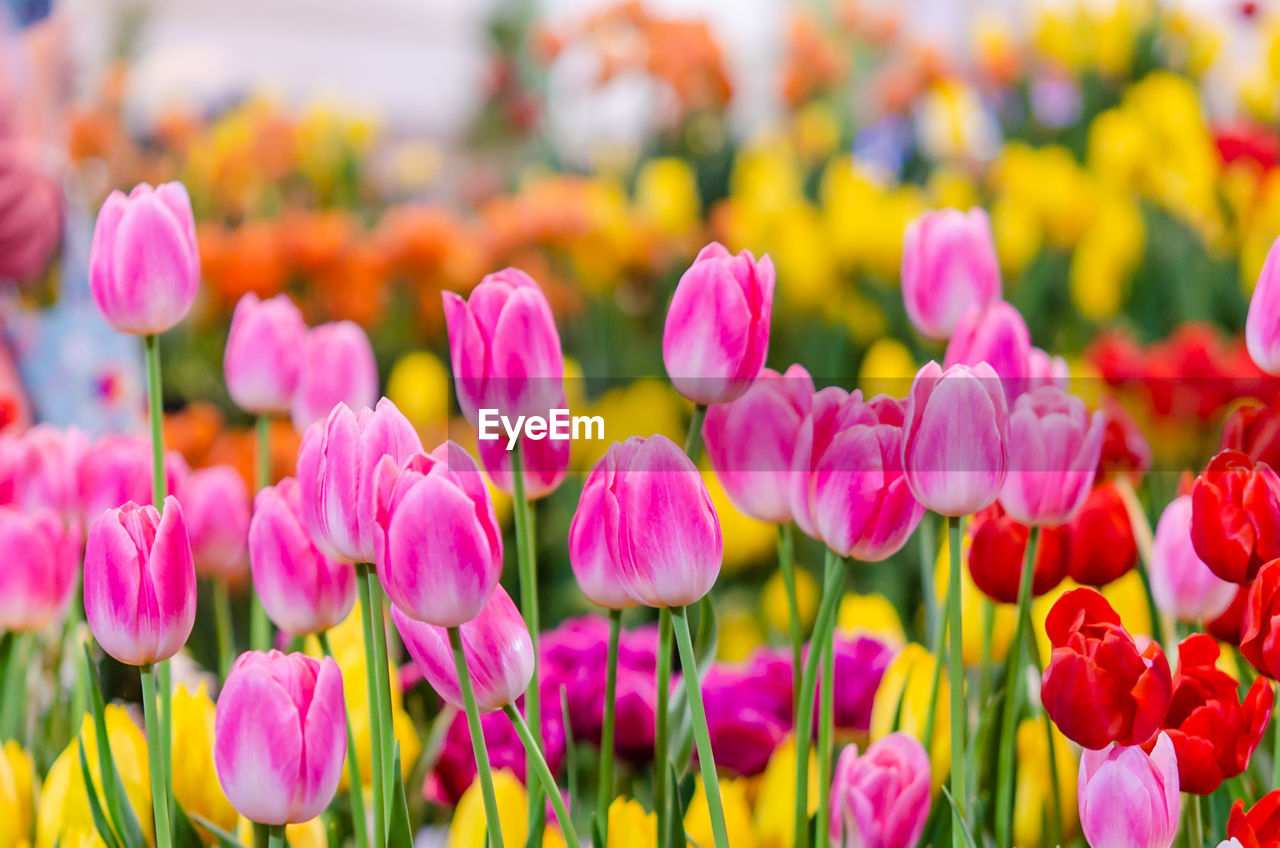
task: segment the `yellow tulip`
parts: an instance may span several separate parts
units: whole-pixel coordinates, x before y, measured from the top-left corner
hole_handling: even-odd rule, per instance
[[[931,174],[926,188],[935,206],[959,209],[967,209],[978,204],[978,193],[976,184],[968,172],[961,168],[949,165],[942,165]]]
[[[875,341],[866,351],[859,366],[857,381],[866,396],[885,394],[895,397],[906,397],[912,380],[918,369],[915,359],[907,346],[897,339],[886,336]]]
[[[898,612],[891,602],[883,595],[847,593],[841,600],[837,612],[837,627],[849,635],[863,633],[877,637],[892,645],[904,645],[906,641],[904,630]]]
[[[819,162],[828,159],[835,150],[840,140],[840,121],[831,105],[827,101],[815,100],[805,105],[795,116],[792,127],[792,132],[798,154],[807,162]]]
[[[612,801],[608,810],[607,843],[620,848],[653,848],[658,844],[656,814],[647,811],[635,800],[618,797]]]
[[[180,685],[173,695],[173,790],[176,798],[183,809],[209,821],[224,830],[231,830],[236,824],[238,815],[220,788],[213,762],[213,735],[215,707],[207,692],[207,684],[202,682],[194,693]],[[212,834],[201,833],[211,845],[217,841]]]
[[[1045,717],[1024,719],[1018,726],[1016,738],[1016,776],[1013,828],[1014,843],[1021,848],[1039,848],[1067,843],[1075,829],[1078,818],[1076,789],[1077,775],[1077,760],[1074,752],[1064,736]],[[1047,731],[1052,733],[1060,805],[1053,807],[1048,736]],[[1062,815],[1062,833],[1048,833],[1045,824],[1054,808]]]
[[[756,840],[752,820],[751,806],[748,797],[748,780],[740,778],[720,778],[719,784],[728,841],[733,848],[755,848]],[[714,842],[708,803],[701,775],[696,778],[695,790],[685,813],[684,825],[690,846],[713,846]],[[615,845],[612,835],[608,844]]]
[[[759,247],[769,252],[776,266],[778,279],[787,280],[787,285],[778,290],[778,295],[795,308],[803,310],[818,309],[836,294],[837,277],[835,257],[825,235],[822,218],[817,210],[802,198],[780,209],[772,218],[767,237]]]
[[[328,848],[328,839],[324,817],[317,817],[307,822],[287,825],[285,832],[286,844],[295,848]],[[253,841],[253,823],[246,819],[238,818],[235,832],[241,844],[255,848]]]
[[[32,758],[16,741],[11,740],[2,745],[0,760],[0,848],[26,848],[30,846],[33,835],[32,820],[39,789]]]
[[[1007,274],[1018,275],[1038,256],[1044,241],[1043,228],[1034,208],[1011,193],[1002,193],[993,201],[990,216],[993,239],[1002,268]]]
[[[425,351],[413,351],[401,357],[393,367],[388,377],[386,395],[420,432],[434,434],[441,438],[434,439],[430,443],[441,441],[447,427],[451,389],[448,369],[435,355]]]
[[[695,172],[690,164],[683,159],[675,157],[660,157],[647,160],[636,175],[635,202],[641,215],[665,234],[676,235],[698,226],[701,214],[701,204]]]
[[[796,747],[793,735],[776,748],[758,784],[756,797],[755,818],[756,848],[794,848],[795,813]],[[811,747],[809,761],[807,815],[812,816],[817,809],[819,792],[817,759]]]
[[[944,660],[935,697],[932,702],[935,659],[924,647],[916,643],[908,643],[887,667],[874,697],[870,727],[870,739],[875,741],[897,730],[923,741],[930,709],[934,720],[932,744],[924,743],[931,756],[932,777],[935,787],[940,786],[950,774],[950,732],[948,708],[950,688]]]
[[[764,618],[770,628],[778,633],[789,633],[790,623],[790,609],[782,574],[778,570],[767,580],[762,591],[761,604]],[[797,565],[794,569],[795,586],[797,605],[802,630],[807,631],[812,625],[817,610],[818,600],[818,584],[807,570]]]
[[[528,835],[527,808],[527,794],[524,786],[509,769],[501,769],[493,773],[494,790],[499,814],[499,823],[505,845],[524,845]],[[451,848],[487,848],[487,828],[480,784],[476,779],[466,790],[455,808],[450,824],[446,847]],[[544,836],[543,848],[564,848],[564,839],[557,829],[548,826]]]

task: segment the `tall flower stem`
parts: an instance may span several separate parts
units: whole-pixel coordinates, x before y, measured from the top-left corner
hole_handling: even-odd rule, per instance
[[[613,759],[617,672],[622,610],[612,608],[609,612],[610,630],[608,647],[603,721],[598,774],[597,813],[601,826],[607,830],[608,811],[613,791]]]
[[[511,455],[511,470],[513,485],[513,503],[521,609],[529,631],[533,647],[533,674],[525,696],[525,708],[537,748],[542,749],[539,659],[540,624],[536,560],[534,516],[532,506],[527,496],[524,475],[523,443],[519,441]],[[529,780],[528,816],[534,847],[541,846],[541,834],[535,831],[543,810],[541,785]],[[532,753],[526,756],[526,774],[532,774],[534,766]]]
[[[252,843],[252,848],[269,848],[270,832],[270,826],[256,822],[252,824],[252,832],[253,836]]]
[[[656,675],[655,742],[654,751],[653,800],[657,821],[660,845],[667,847],[667,824],[669,813],[666,790],[667,784],[669,701],[673,631],[671,612],[667,607],[659,610],[659,640]]]
[[[931,748],[934,740],[939,707],[938,700],[938,692],[940,688],[943,665],[942,653],[944,645],[943,637],[950,618],[950,612],[949,607],[945,606],[941,610],[941,620],[938,624],[933,643],[930,649],[933,662],[933,671],[929,696],[927,704],[929,711],[926,717],[922,735],[922,741],[926,748]]]
[[[16,631],[10,634],[9,652],[3,678],[3,693],[15,693],[27,691],[24,682],[28,669],[26,657],[31,638],[28,634]],[[16,695],[0,698],[0,743],[11,739],[16,740],[25,747],[25,735],[21,730],[21,708],[25,699]]]
[[[144,715],[149,759],[151,764],[150,777],[153,802],[156,843],[157,848],[172,848],[173,842],[166,776],[162,765],[164,761],[161,747],[164,743],[158,708],[155,669],[149,665],[140,667]]]
[[[1009,648],[1006,696],[1003,705],[998,760],[996,832],[996,845],[1007,844],[1012,825],[1013,789],[1013,769],[1018,709],[1024,677],[1023,670],[1022,645],[1027,634],[1025,625],[1029,617],[1035,563],[1041,528],[1032,525],[1026,545],[1017,598],[1017,614],[1014,634]]]
[[[491,848],[502,848],[503,844],[499,812],[493,782],[489,757],[459,629],[451,626],[447,631],[454,659],[480,782]]]
[[[257,417],[255,435],[255,492],[271,484],[270,442],[270,421],[268,416],[264,414]],[[271,624],[256,592],[250,590],[250,643],[254,650],[265,651],[271,647],[272,633]]]
[[[512,704],[507,704],[504,709],[526,750],[532,756],[534,767],[532,774],[537,775],[546,795],[550,800],[558,820],[568,848],[579,848],[579,843],[573,824],[553,775],[524,718]]]
[[[696,404],[691,416],[684,446],[684,451],[697,467],[701,458],[703,448],[702,429],[707,411],[706,404]]]
[[[1188,793],[1186,796],[1189,803],[1190,811],[1188,830],[1188,848],[1203,848],[1204,844],[1203,805],[1204,798],[1200,795]]]
[[[348,713],[346,724],[348,754],[346,760],[349,788],[349,802],[351,807],[352,827],[357,848],[368,848],[369,837],[362,782],[354,734]],[[321,632],[317,637],[324,655],[336,661],[327,632]]]
[[[939,607],[935,593],[936,537],[936,527],[931,515],[925,515],[918,527],[920,542],[920,572],[922,599],[925,616],[925,637],[931,645],[938,643],[937,635],[943,626],[939,621]]]
[[[213,606],[220,676],[225,680],[236,657],[235,641],[233,628],[229,588],[225,579],[215,578],[211,583],[213,595]]]
[[[788,621],[792,652],[792,669],[793,713],[799,696],[801,672],[803,660],[803,639],[795,577],[794,548],[794,535],[793,524],[788,523],[779,526],[778,545],[778,560],[787,598],[788,608]]]
[[[268,842],[269,848],[286,848],[286,825],[269,826],[268,837]]]
[[[951,793],[954,801],[952,834],[954,848],[965,848],[964,818],[967,801],[965,766],[965,742],[967,718],[962,657],[961,582],[961,516],[948,516],[950,560],[948,602],[949,630],[949,663],[951,742]]]
[[[377,654],[374,630],[374,602],[367,573],[371,570],[369,564],[357,563],[356,569],[365,657],[370,733],[370,763],[373,803],[373,847],[382,848],[386,845],[386,808],[384,802],[384,795],[388,788],[383,783],[383,754],[381,743],[382,736],[379,685],[380,678],[377,671]]]
[[[828,812],[830,794],[834,699],[834,647],[832,630],[823,643],[823,680],[820,698],[819,725],[819,792],[814,844],[819,848],[827,848],[829,835]]]
[[[697,663],[685,607],[677,607],[671,610],[677,644],[680,654],[685,690],[692,717],[692,723],[705,795],[707,800],[715,844],[716,848],[730,848],[718,779],[701,692]]]

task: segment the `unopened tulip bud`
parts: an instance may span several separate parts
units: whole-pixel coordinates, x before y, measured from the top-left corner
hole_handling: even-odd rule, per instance
[[[1000,298],[1002,288],[998,261],[987,215],[981,208],[973,208],[966,213],[952,208],[927,212],[909,224],[904,235],[901,274],[902,291],[907,314],[916,329],[930,338],[944,339],[951,335],[967,309],[973,307],[982,308]]]
[[[325,420],[333,409],[340,403],[356,410],[374,406],[378,399],[378,373],[373,349],[365,331],[350,320],[317,325],[306,333],[302,348],[299,376],[291,407],[292,422],[297,432],[305,432],[313,423]]]
[[[254,414],[283,413],[289,411],[299,382],[307,330],[301,313],[288,296],[281,294],[264,301],[251,292],[244,295],[237,304],[229,332],[223,363],[226,384],[233,401],[243,409]]]

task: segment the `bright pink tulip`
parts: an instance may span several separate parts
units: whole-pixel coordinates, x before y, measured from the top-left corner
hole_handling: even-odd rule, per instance
[[[1097,412],[1090,418],[1082,401],[1051,384],[1019,396],[1009,417],[1008,444],[1008,475],[999,496],[1000,503],[1013,519],[1026,525],[1059,525],[1071,519],[1082,507],[1092,486],[1100,458],[1105,430],[1105,416]]]
[[[320,633],[344,621],[354,606],[356,594],[355,570],[349,562],[329,559],[315,546],[303,525],[299,486],[295,478],[289,477],[259,491],[255,499],[253,516],[249,526],[248,540],[254,587],[267,614],[281,630],[295,636]]]
[[[119,507],[126,503],[151,504],[153,497],[153,460],[150,439],[132,436],[106,435],[100,437],[88,446],[82,457],[79,478],[81,513],[84,528],[90,526],[104,510]],[[169,493],[179,495],[190,472],[183,457],[175,451],[168,451],[165,456],[167,488]]]
[[[768,348],[776,271],[768,254],[757,260],[749,250],[733,255],[717,241],[706,245],[680,279],[668,309],[663,336],[663,361],[675,389],[697,404],[727,403],[743,395],[763,368]]]
[[[48,508],[59,514],[67,522],[78,526],[80,522],[80,487],[81,467],[89,446],[87,436],[75,427],[64,430],[40,423],[19,436],[7,436],[0,440],[0,473],[7,500],[25,509]]]
[[[96,640],[108,654],[125,664],[143,666],[171,658],[184,646],[191,632],[196,612],[196,579],[191,548],[181,505],[171,496],[165,499],[163,517],[152,507],[131,503],[103,512],[89,532],[84,564],[84,599],[87,622]]]
[[[240,473],[230,466],[222,465],[193,471],[187,478],[180,494],[197,572],[200,576],[230,579],[243,575],[247,569],[246,548],[250,514],[248,487]]]
[[[1161,732],[1149,756],[1141,747],[1115,745],[1099,750],[1084,749],[1081,759],[1078,786],[1079,816],[1082,830],[1091,848],[1169,848],[1175,838],[1180,812],[1179,780],[1176,755],[1169,736]]]
[[[903,449],[903,466],[913,494],[929,509],[947,516],[969,515],[991,504],[999,494],[1007,473],[1008,414],[1005,396],[994,371],[986,364],[953,366],[944,371],[934,362],[928,363],[916,374],[907,400]]]
[[[606,560],[614,563],[614,576],[620,588],[636,603],[654,607],[672,607],[693,604],[709,592],[718,575],[722,561],[723,543],[719,521],[700,473],[683,451],[663,435],[646,438],[634,437],[612,445],[588,475],[574,520],[571,544],[576,571],[591,562],[590,573],[600,574]],[[600,588],[592,577],[586,590],[599,597],[617,598],[617,587]]]
[[[98,215],[91,246],[89,279],[92,296],[100,312],[117,331],[137,335],[158,334],[172,328],[185,317],[195,298],[200,276],[200,262],[192,210],[187,190],[181,182],[169,182],[154,188],[145,183],[137,185],[128,196],[114,190],[107,198]]]
[[[68,528],[53,510],[41,508],[29,513],[13,507],[0,507],[0,548],[8,553],[6,566],[0,569],[0,630],[27,632],[40,630],[63,614],[76,586],[79,568],[80,536],[77,530]]]
[[[397,464],[422,451],[421,441],[412,426],[390,400],[382,398],[374,409],[365,408],[356,413],[341,403],[333,409],[325,422],[313,424],[305,433],[298,453],[297,474],[305,523],[313,541],[330,558],[363,563],[374,563],[377,555],[375,516],[375,472],[380,459],[389,455]]]
[[[544,438],[537,440],[521,438],[520,447],[524,471],[525,495],[527,499],[539,499],[556,490],[566,475],[571,458],[571,444],[569,440]],[[514,480],[511,470],[512,455],[507,449],[507,438],[505,434],[496,440],[478,440],[477,444],[480,461],[495,487],[509,495],[514,494]]]
[[[234,809],[250,821],[271,825],[306,822],[322,814],[337,790],[347,752],[346,711],[341,671],[333,658],[316,659],[300,653],[285,654],[274,652],[246,652],[236,660],[217,701],[214,723],[214,763],[220,786]]]
[[[391,601],[411,618],[443,627],[458,626],[480,614],[501,576],[503,559],[502,535],[484,479],[473,459],[464,449],[451,441],[443,444],[430,454],[415,454],[399,466],[392,457],[383,457],[375,473],[377,558],[378,575]]]
[[[966,213],[953,209],[944,209],[925,213],[910,223],[905,231],[901,267],[901,283],[907,315],[918,331],[932,339],[945,339],[955,330],[966,310],[975,305],[980,309],[1001,298],[1002,287],[998,262],[986,212],[974,207]]]
[[[1245,333],[1247,348],[1251,358],[1258,367],[1269,374],[1280,375],[1280,252],[1280,238],[1271,246],[1253,292],[1247,317]]]
[[[352,409],[372,407],[378,400],[378,372],[373,350],[365,331],[352,321],[339,321],[316,326],[307,332],[303,343],[298,382],[293,397],[291,415],[295,429],[302,433],[315,422],[324,421],[335,406],[342,402]]]
[[[796,438],[791,493],[792,510],[797,524],[809,536],[823,540],[834,552],[866,561],[880,561],[899,550],[922,518],[925,509],[912,494],[902,468],[903,410],[899,401],[880,395],[865,403],[859,391],[849,394],[837,387],[828,387],[813,395],[811,413],[804,419]]]
[[[860,755],[857,745],[851,745],[843,750],[837,763],[831,790],[830,839],[838,848],[909,848],[918,842],[928,817],[931,792],[929,755],[915,738],[900,732],[895,732],[873,743]]]
[[[801,365],[795,364],[782,375],[765,367],[749,390],[731,403],[713,405],[708,409],[702,432],[709,460],[730,499],[740,511],[759,520],[775,523],[787,523],[793,518],[790,497],[793,450],[798,432],[811,406],[814,390],[812,378]]]
[[[1181,621],[1196,623],[1212,621],[1227,611],[1235,597],[1239,587],[1218,577],[1195,552],[1190,533],[1193,508],[1191,495],[1178,496],[1166,507],[1159,520],[1155,533],[1150,566],[1150,579],[1152,594],[1160,611]]]
[[[513,703],[522,695],[531,681],[534,668],[534,651],[527,627],[519,611],[505,590],[498,584],[479,615],[459,627],[464,652],[479,711],[491,712]],[[459,709],[464,706],[452,651],[446,628],[413,620],[394,604],[391,609],[391,618],[416,665],[442,699]]]
[[[996,301],[982,309],[972,308],[965,312],[947,346],[944,368],[959,364],[974,366],[981,362],[989,364],[1000,379],[1007,399],[1010,404],[1026,389],[1029,381],[1032,348],[1029,330],[1023,318],[1016,308],[1004,301]],[[1038,366],[1043,369],[1045,364],[1041,361]]]
[[[240,299],[234,312],[225,350],[223,364],[225,380],[231,398],[240,408],[255,414],[288,412],[299,382],[307,330],[302,314],[287,295],[282,294],[263,301],[250,291]]]

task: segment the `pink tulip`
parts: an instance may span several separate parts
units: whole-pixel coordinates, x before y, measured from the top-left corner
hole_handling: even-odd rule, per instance
[[[1152,593],[1158,610],[1179,620],[1194,623],[1213,621],[1227,611],[1235,597],[1239,587],[1218,577],[1198,556],[1191,541],[1192,498],[1190,494],[1177,497],[1166,507],[1159,520],[1155,533],[1150,566],[1150,580]]]
[[[485,482],[471,455],[450,440],[429,454],[415,454],[400,466],[390,457],[383,457],[376,470],[376,526],[378,575],[391,601],[412,619],[444,627],[458,626],[480,614],[501,576],[503,560],[502,535]]]
[[[84,564],[84,599],[87,622],[95,638],[107,653],[124,664],[144,666],[173,657],[183,646],[191,633],[196,611],[196,579],[191,548],[181,505],[171,496],[165,499],[163,518],[154,507],[131,503],[103,512],[89,532]]]
[[[995,501],[1004,483],[1007,469],[1008,415],[1005,397],[994,371],[984,362],[975,367],[956,365],[944,371],[934,362],[929,362],[915,376],[907,402],[903,446],[903,465],[912,494],[927,508],[946,516],[970,515]]]
[[[478,707],[481,712],[492,712],[516,701],[530,684],[534,668],[534,651],[525,621],[505,590],[498,584],[478,616],[460,625],[461,640]],[[394,604],[391,609],[391,618],[416,665],[441,698],[458,709],[464,707],[455,663],[446,628],[413,620]]]
[[[89,446],[86,434],[75,428],[61,430],[46,424],[38,424],[19,436],[7,436],[0,440],[0,485],[5,491],[7,501],[28,510],[48,508],[60,515],[68,523],[80,525],[80,485],[81,467]]]
[[[89,527],[104,510],[119,507],[126,503],[151,504],[153,489],[153,460],[150,439],[131,436],[104,435],[90,444],[83,454],[78,482],[83,526]],[[180,494],[189,472],[186,462],[180,454],[170,451],[165,456],[167,489],[170,494]]]
[[[298,637],[323,632],[345,620],[354,606],[356,594],[355,571],[349,562],[329,559],[315,546],[302,523],[300,488],[295,478],[289,477],[259,491],[255,499],[253,516],[249,526],[248,541],[254,588],[267,614],[282,631]]]
[[[747,392],[732,402],[714,405],[708,409],[702,432],[709,460],[731,501],[742,512],[758,520],[782,524],[793,519],[790,499],[792,455],[797,435],[812,403],[814,388],[812,378],[801,365],[795,364],[782,375],[765,367]]]
[[[137,335],[159,334],[172,328],[186,316],[194,301],[200,277],[200,262],[192,210],[187,190],[181,182],[169,182],[154,188],[143,182],[127,196],[115,190],[107,198],[98,215],[91,246],[89,279],[92,296],[100,312],[117,331]]]
[[[325,811],[336,793],[347,753],[346,710],[341,671],[332,657],[318,660],[300,653],[285,654],[275,651],[245,653],[236,660],[217,701],[214,723],[214,763],[220,786],[234,809],[249,820],[271,826],[310,821]]]
[[[837,763],[831,790],[830,839],[841,848],[912,848],[919,840],[929,814],[931,789],[929,754],[915,738],[898,731],[873,742],[861,756],[856,744],[843,749]]]
[[[1169,848],[1175,838],[1180,810],[1179,781],[1176,756],[1169,736],[1161,731],[1149,756],[1140,746],[1113,746],[1099,750],[1085,749],[1081,757],[1078,787],[1079,816],[1082,830],[1091,848]]]
[[[313,424],[305,433],[298,453],[297,474],[305,523],[313,541],[329,558],[364,563],[374,563],[377,555],[375,516],[375,469],[383,456],[390,456],[397,464],[422,451],[421,441],[412,426],[390,400],[382,398],[374,409],[363,408],[357,414],[340,402],[324,421]]]
[[[921,519],[925,508],[914,498],[902,469],[903,410],[899,401],[880,395],[865,403],[857,390],[851,395],[837,387],[828,387],[812,396],[812,410],[804,420],[795,439],[793,475],[790,484],[792,510],[797,524],[806,534],[824,541],[834,552],[866,561],[879,561],[899,550]]]
[[[42,507],[29,513],[13,507],[0,507],[0,549],[6,551],[6,566],[0,569],[0,630],[26,632],[40,630],[63,614],[75,589],[79,568],[80,536],[77,530],[67,528],[57,514]]]
[[[246,542],[250,518],[248,487],[240,473],[230,466],[220,465],[192,472],[185,481],[180,498],[183,507],[196,568],[200,576],[230,579],[243,575],[247,569]]]
[[[521,455],[524,471],[525,497],[532,500],[542,498],[556,490],[566,475],[571,457],[571,444],[569,440],[544,438],[538,440],[522,438],[520,442]],[[512,454],[507,448],[507,438],[504,434],[499,440],[477,440],[478,455],[485,470],[495,487],[509,495],[514,494],[514,480],[511,469]]]
[[[953,208],[927,212],[910,223],[905,231],[901,268],[901,283],[907,315],[918,331],[932,339],[945,339],[955,330],[966,310],[975,305],[980,309],[1000,298],[1002,290],[999,267],[986,212],[979,208],[974,208],[965,213]]]
[[[1092,486],[1101,454],[1105,428],[1105,416],[1096,412],[1090,418],[1082,401],[1055,386],[1045,386],[1019,397],[1009,418],[1008,461],[1009,472],[999,496],[1000,503],[1013,519],[1026,525],[1057,525],[1065,523],[1080,510]]]
[[[1041,348],[1032,346],[1028,360],[1027,381],[1023,388],[1028,392],[1047,385],[1054,385],[1064,390],[1068,388],[1070,374],[1069,367],[1065,359],[1060,356],[1052,356]]]
[[[619,588],[636,603],[654,607],[672,607],[693,604],[709,592],[719,574],[723,549],[719,520],[699,472],[683,451],[663,435],[646,438],[634,437],[612,445],[587,478],[571,532],[571,557],[576,571],[591,574],[584,589],[598,598],[620,600]],[[604,572],[606,562],[613,562],[613,577]],[[617,580],[617,587],[602,585],[599,581]]]
[[[1245,331],[1247,349],[1254,363],[1261,369],[1269,374],[1280,375],[1280,247],[1280,238],[1270,248],[1252,295],[1248,312]]]
[[[1004,301],[997,301],[982,309],[972,308],[964,313],[947,347],[944,363],[945,368],[960,364],[974,366],[983,361],[990,365],[1000,379],[1007,400],[1010,404],[1027,389],[1031,369],[1032,348],[1029,330],[1023,318],[1016,308]],[[1045,370],[1045,363],[1039,360],[1038,369]]]
[[[705,246],[680,279],[668,309],[663,336],[663,358],[668,375],[679,393],[699,404],[727,403],[743,395],[763,368],[768,348],[776,270],[768,254],[757,260],[749,250],[733,255],[717,241]]]
[[[288,296],[281,294],[264,301],[250,291],[240,299],[234,312],[224,355],[223,365],[226,384],[232,399],[239,407],[254,414],[283,413],[289,410],[299,382],[307,330],[301,313]]]
[[[378,372],[373,350],[365,331],[352,321],[339,321],[316,326],[308,331],[303,344],[298,382],[293,397],[291,413],[295,429],[302,433],[315,422],[324,421],[336,405],[342,403],[353,409],[372,407],[378,399]]]

